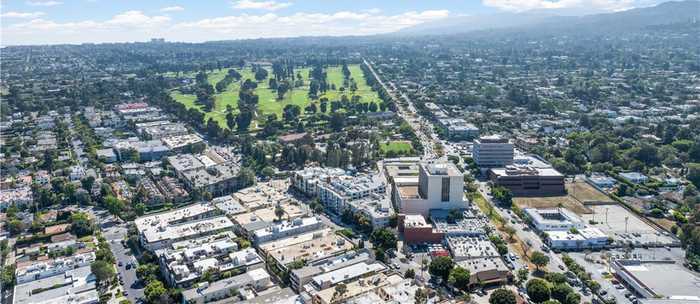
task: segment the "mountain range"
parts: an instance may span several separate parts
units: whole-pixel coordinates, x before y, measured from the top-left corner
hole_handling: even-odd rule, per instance
[[[485,15],[450,17],[444,19],[426,23],[403,29],[392,34],[409,36],[416,35],[445,35],[465,33],[488,30],[511,30],[521,31],[532,30],[544,32],[555,31],[559,33],[570,31],[585,32],[617,32],[635,30],[647,27],[667,24],[696,22],[700,17],[700,1],[688,0],[667,2],[652,7],[638,8],[618,12],[573,16],[558,15],[556,11],[545,11],[541,10],[518,13],[504,13]]]

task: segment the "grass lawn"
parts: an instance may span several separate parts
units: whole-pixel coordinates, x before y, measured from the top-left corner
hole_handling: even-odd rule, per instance
[[[381,143],[380,146],[380,152],[385,155],[392,153],[394,155],[410,155],[414,154],[414,150],[410,141],[389,141],[391,142]]]
[[[310,68],[295,69],[295,73],[300,73],[304,81],[303,86],[296,87],[289,91],[281,100],[277,99],[277,93],[269,88],[269,79],[273,75],[268,68],[268,78],[258,83],[256,93],[259,97],[258,110],[259,120],[264,120],[267,114],[276,114],[278,119],[282,119],[282,110],[287,104],[299,105],[303,109],[312,103],[317,103],[317,107],[320,100],[313,100],[308,96],[309,84],[309,74]],[[349,65],[351,76],[356,81],[358,88],[355,92],[345,91],[340,91],[343,81],[342,68],[338,66],[326,68],[328,82],[336,85],[336,90],[327,91],[318,98],[326,97],[330,101],[339,100],[344,93],[350,99],[355,95],[360,96],[360,102],[381,102],[378,94],[367,85],[364,78],[364,74],[359,65]],[[222,128],[227,128],[225,116],[227,105],[233,106],[234,113],[238,111],[238,95],[241,83],[247,79],[255,79],[250,67],[239,71],[243,77],[239,82],[231,83],[224,92],[215,94],[215,105],[211,112],[205,112],[205,119],[213,118]],[[170,95],[175,100],[183,104],[188,108],[196,108],[202,112],[202,106],[195,104],[196,96],[192,94],[183,94],[177,90],[173,90]],[[217,82],[224,78],[229,69],[222,69],[207,74],[209,83],[215,86]],[[174,73],[167,73],[163,76],[174,76]]]

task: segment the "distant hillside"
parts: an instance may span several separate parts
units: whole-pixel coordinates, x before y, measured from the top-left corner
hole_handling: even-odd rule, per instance
[[[620,12],[588,15],[582,16],[561,16],[541,10],[521,13],[505,13],[489,15],[453,17],[442,20],[426,23],[400,30],[393,35],[446,35],[485,30],[497,30],[501,29],[518,30],[535,30],[548,32],[555,31],[614,32],[633,30],[651,26],[692,21],[700,19],[700,1],[690,0],[677,2],[666,2],[653,7],[638,8]]]

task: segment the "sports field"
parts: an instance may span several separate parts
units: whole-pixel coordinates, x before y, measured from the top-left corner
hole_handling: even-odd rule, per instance
[[[336,66],[326,68],[328,84],[335,84],[336,90],[330,90],[320,95],[318,99],[312,99],[308,96],[309,84],[309,67],[294,70],[302,75],[303,81],[302,86],[292,88],[281,100],[277,99],[277,93],[269,88],[269,80],[273,75],[268,67],[268,78],[258,83],[256,93],[259,97],[257,118],[262,119],[269,114],[276,114],[278,119],[282,119],[282,109],[289,104],[299,105],[303,109],[312,103],[317,103],[317,108],[320,112],[319,99],[325,97],[330,101],[339,100],[344,93],[350,100],[355,95],[360,96],[360,102],[368,102],[373,101],[379,104],[381,100],[376,92],[366,84],[363,72],[359,65],[349,65],[351,76],[357,84],[357,89],[354,93],[348,89],[343,92],[339,91],[343,84],[342,67]],[[231,83],[225,91],[215,95],[215,105],[211,112],[205,112],[205,119],[213,118],[222,128],[227,128],[225,117],[227,106],[231,106],[234,113],[238,111],[238,96],[241,83],[247,79],[255,79],[250,67],[242,70],[238,70],[242,77],[241,81]],[[195,103],[196,97],[192,94],[183,94],[177,90],[173,90],[170,97],[183,104],[188,108],[196,108],[202,111],[201,106]],[[215,86],[227,73],[228,68],[208,73],[209,83]],[[174,76],[166,73],[165,76]],[[327,111],[331,108],[329,103]],[[194,73],[189,76],[194,77]]]
[[[414,150],[410,141],[389,141],[391,142],[380,143],[380,152],[384,155],[391,154],[394,156],[408,156],[414,154]]]

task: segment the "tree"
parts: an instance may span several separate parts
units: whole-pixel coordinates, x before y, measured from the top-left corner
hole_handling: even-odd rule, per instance
[[[553,284],[562,284],[567,282],[566,276],[562,273],[551,272],[546,274],[545,273],[544,279],[548,281]]]
[[[535,302],[540,303],[546,301],[550,298],[550,289],[548,283],[542,279],[534,278],[527,283],[526,288],[527,293],[531,300]]]
[[[386,256],[385,251],[379,248],[374,248],[375,259],[379,261],[385,262],[386,260]]]
[[[266,177],[269,178],[274,176],[275,175],[275,171],[273,167],[269,166],[265,166],[261,171],[261,174]]]
[[[144,294],[146,298],[149,303],[155,303],[166,302],[167,290],[162,282],[158,280],[151,280],[146,286],[144,290]]]
[[[134,206],[134,210],[137,215],[140,216],[144,215],[147,209],[146,205],[142,203],[138,203]]]
[[[81,182],[82,188],[88,191],[91,191],[95,181],[95,178],[92,176],[87,176],[82,179],[81,178]]]
[[[104,199],[104,205],[111,214],[119,216],[123,210],[127,208],[126,207],[125,203],[121,200],[115,197],[110,195],[111,196],[106,196]]]
[[[687,177],[688,180],[696,186],[694,187],[700,188],[700,163],[690,163],[686,166],[688,166],[688,170]],[[695,146],[699,146],[700,148],[700,144],[696,144]]]
[[[508,208],[512,206],[512,201],[513,195],[511,190],[502,186],[497,186],[492,188],[492,193],[494,198],[500,202],[504,206],[508,207]]]
[[[601,286],[598,282],[594,281],[589,281],[588,286],[591,290],[593,293],[597,293],[601,288]]]
[[[8,222],[8,229],[11,235],[16,235],[23,231],[24,229],[24,225],[20,220],[16,219],[13,219]]]
[[[489,304],[517,304],[517,300],[515,295],[513,291],[503,288],[499,288],[493,292],[489,298]]]
[[[275,206],[275,208],[274,212],[279,222],[280,220],[281,222],[282,217],[285,213],[284,209],[279,204]]]
[[[527,281],[529,273],[528,269],[522,268],[523,269],[519,269],[517,273],[518,281],[519,283],[523,283]]]
[[[136,274],[139,279],[146,282],[149,282],[156,279],[158,275],[159,271],[159,269],[157,264],[145,263],[140,263],[136,269]]]
[[[342,130],[345,125],[345,116],[343,113],[339,112],[334,112],[331,114],[330,121],[330,125],[333,131],[338,132]]]
[[[415,278],[415,271],[413,269],[409,268],[410,269],[407,269],[404,275],[405,278],[407,279],[411,279]]]
[[[337,297],[335,296],[340,297],[347,292],[347,288],[346,284],[342,283],[340,283],[335,286],[335,291],[333,297],[333,298]]]
[[[108,282],[114,277],[116,273],[112,264],[102,260],[97,260],[92,262],[90,266],[92,273],[95,274],[95,277],[98,282]]]
[[[417,288],[414,294],[414,298],[415,304],[423,304],[427,303],[427,292],[422,288]]]
[[[6,288],[11,287],[15,285],[15,281],[16,265],[12,264],[8,265],[7,265],[2,268],[2,272],[0,272],[0,281],[2,284],[3,288]]]
[[[536,251],[534,252],[533,252],[530,258],[531,262],[537,267],[537,270],[540,270],[540,267],[542,267],[546,266],[549,262],[549,257],[542,253],[543,252]]]
[[[581,300],[581,296],[577,293],[576,292],[572,292],[568,294],[562,304],[579,304]]]
[[[299,116],[301,113],[301,108],[297,105],[287,104],[283,109],[283,119],[288,122],[292,122],[296,120]]]
[[[470,281],[470,271],[461,267],[457,266],[451,270],[448,278],[448,282],[456,288],[461,290],[465,290],[469,287]]]
[[[372,232],[370,236],[370,240],[378,247],[384,250],[394,248],[396,248],[396,244],[397,240],[396,235],[390,230],[385,228],[381,228]]]
[[[267,70],[264,68],[257,68],[255,72],[255,78],[257,81],[261,81],[267,78],[268,74]]]
[[[559,283],[553,285],[550,291],[551,293],[551,298],[555,299],[562,303],[565,303],[565,301],[569,293],[574,293],[573,289],[570,287],[565,283]]]
[[[429,273],[434,276],[442,278],[442,279],[447,282],[450,272],[454,266],[454,263],[451,257],[441,256],[434,259],[430,262],[429,269]]]
[[[237,176],[239,187],[243,188],[251,186],[255,184],[255,174],[252,169],[251,169],[247,167],[243,167],[245,168],[241,168]]]
[[[507,235],[508,233],[509,241],[511,241],[513,240],[513,236],[516,232],[516,229],[513,227],[509,225],[508,225],[504,227],[504,231],[505,231]]]
[[[324,206],[322,204],[318,204],[313,207],[313,211],[315,214],[319,214],[323,213],[324,209]]]
[[[81,212],[77,212],[71,215],[71,230],[76,236],[81,237],[93,234],[93,225],[89,218],[88,218],[87,214]]]

